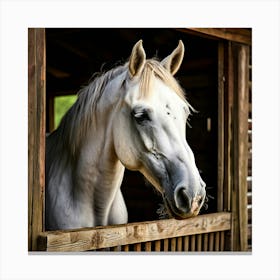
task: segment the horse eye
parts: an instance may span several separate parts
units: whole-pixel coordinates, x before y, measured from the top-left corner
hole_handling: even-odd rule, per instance
[[[133,109],[132,114],[135,120],[138,124],[143,124],[143,123],[151,120],[149,115],[147,111],[146,110],[136,111],[135,112]]]

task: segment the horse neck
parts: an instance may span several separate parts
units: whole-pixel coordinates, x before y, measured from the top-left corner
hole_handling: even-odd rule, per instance
[[[83,118],[74,116],[75,108],[70,112],[66,116],[58,130],[51,134],[47,139],[46,164],[48,197],[55,197],[58,204],[65,205],[65,201],[74,209],[75,214],[79,213],[83,216],[88,217],[88,213],[93,213],[93,224],[87,226],[102,225],[107,224],[109,212],[116,193],[120,187],[125,169],[118,159],[114,149],[112,133],[112,120],[114,116],[114,112],[121,102],[117,92],[112,92],[112,89],[120,87],[110,85],[100,96],[94,110],[92,120],[88,118],[89,125],[83,132],[82,141],[78,138],[81,130],[74,134],[76,127],[77,129],[83,124],[77,121],[83,120]],[[75,143],[75,149],[71,149],[71,143]],[[69,133],[65,135],[68,130]]]
[[[120,162],[115,152],[113,140],[113,136],[112,121],[114,117],[114,111],[118,106],[119,98],[117,98],[117,93],[109,92],[105,90],[99,102],[101,106],[96,106],[96,119],[93,123],[82,142],[75,160],[75,168],[73,169],[74,177],[74,184],[75,188],[73,191],[76,201],[78,201],[80,205],[79,207],[87,207],[91,204],[94,209],[96,220],[96,224],[106,224],[108,219],[108,214],[117,191],[120,187],[123,178],[124,168]],[[108,98],[110,98],[110,102],[108,102]]]

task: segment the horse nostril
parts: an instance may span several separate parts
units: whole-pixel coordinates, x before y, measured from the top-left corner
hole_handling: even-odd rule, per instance
[[[182,187],[175,189],[175,201],[177,208],[186,213],[187,213],[190,211],[191,205],[191,197],[188,193],[186,189],[187,188]]]

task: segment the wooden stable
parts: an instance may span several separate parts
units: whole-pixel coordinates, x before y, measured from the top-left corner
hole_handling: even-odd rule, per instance
[[[215,198],[207,211],[197,217],[184,220],[167,219],[158,221],[151,215],[152,222],[146,220],[153,206],[145,205],[145,208],[149,209],[144,221],[138,216],[132,217],[129,223],[125,225],[80,229],[76,230],[48,232],[44,230],[45,145],[45,133],[53,129],[53,100],[55,96],[76,91],[76,86],[81,84],[88,73],[74,81],[70,74],[66,72],[67,59],[60,65],[65,65],[64,69],[54,68],[55,57],[52,52],[52,46],[58,45],[71,54],[75,53],[77,61],[75,67],[84,61],[90,60],[91,52],[86,48],[91,43],[95,47],[94,39],[81,47],[67,43],[67,34],[74,40],[87,32],[103,33],[110,32],[120,44],[125,41],[129,50],[139,33],[143,32],[143,36],[147,36],[146,43],[153,36],[156,43],[155,30],[127,29],[91,29],[66,29],[62,30],[37,28],[28,31],[28,136],[28,173],[28,245],[29,251],[86,251],[91,250],[130,251],[247,251],[251,249],[251,199],[252,195],[251,164],[251,135],[252,131],[251,108],[251,29],[225,28],[209,28],[159,29],[158,45],[168,45],[168,41],[173,41],[173,46],[177,43],[176,39],[182,37],[195,43],[189,48],[205,50],[205,46],[209,46],[209,55],[201,59],[199,52],[180,70],[178,78],[185,88],[191,88],[194,94],[191,103],[207,114],[194,118],[197,128],[192,131],[193,136],[190,140],[200,168],[205,171],[206,183],[216,186],[211,190]],[[142,193],[130,193],[126,185],[136,185],[134,192],[138,192],[142,181],[133,179],[128,171],[122,187],[131,201],[128,207],[139,207],[134,197],[141,197]],[[116,62],[108,50],[103,58],[100,54],[102,60],[107,59]],[[206,122],[208,130],[201,136],[199,130]],[[202,102],[202,97],[207,91],[211,92],[209,99]],[[61,88],[63,78],[69,87]],[[208,141],[213,147],[203,150]],[[102,46],[94,51],[101,54]],[[204,69],[208,69],[204,76],[200,74]],[[139,208],[134,208],[136,213],[143,211]],[[213,162],[208,162],[209,158],[213,158]],[[123,55],[120,50],[116,55]],[[185,74],[190,72],[196,75]],[[125,48],[124,53],[129,54]],[[100,67],[100,63],[94,62]]]

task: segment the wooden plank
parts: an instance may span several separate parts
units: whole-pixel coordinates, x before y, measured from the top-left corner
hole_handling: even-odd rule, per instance
[[[213,251],[214,249],[214,234],[212,231],[209,235],[209,251]]]
[[[224,113],[225,115],[224,108],[224,92],[225,84],[224,61],[224,53],[225,51],[223,42],[220,42],[218,46],[218,169],[217,167],[218,172],[217,177],[218,178],[217,183],[217,208],[218,212],[220,211],[224,211],[224,146],[225,142],[224,135]]]
[[[161,251],[161,241],[160,240],[156,240],[155,243],[155,250],[156,252]]]
[[[43,238],[40,240],[46,244],[40,247],[44,248],[48,251],[80,251],[117,246],[120,245],[130,244],[177,237],[223,230],[229,230],[231,223],[231,213],[220,212],[222,213],[217,213],[209,214],[183,220],[170,219],[140,223],[134,223],[123,225],[82,229],[80,230],[72,230],[45,232],[42,236]],[[166,250],[166,241],[164,241],[164,250]]]
[[[238,184],[239,218],[240,244],[240,251],[247,251],[247,240],[248,232],[247,234],[248,222],[247,199],[247,194],[248,190],[247,186],[248,164],[248,113],[249,91],[249,47],[241,45],[239,50],[238,57],[239,64],[238,65],[238,130],[238,143],[239,141],[238,150],[238,172]]]
[[[192,252],[196,251],[196,235],[192,235],[191,238],[191,250]]]
[[[189,236],[185,236],[184,239],[184,250],[185,252],[189,251]]]
[[[196,240],[197,246],[196,251],[200,252],[201,250],[202,252],[202,235],[200,234],[198,234]]]
[[[176,251],[176,238],[171,238],[171,251],[174,252]]]
[[[248,105],[249,83],[248,85],[249,77],[249,49],[247,46],[236,44],[233,49],[235,60],[235,67],[236,71],[235,76],[236,83],[234,105],[234,123],[233,130],[234,128],[233,163],[233,179],[232,204],[233,219],[232,232],[232,249],[236,251],[247,251],[247,231],[248,223],[247,200],[247,195],[248,189],[247,185],[248,167]]]
[[[129,245],[123,245],[122,250],[123,251],[128,252],[129,250]]]
[[[164,251],[167,252],[169,251],[169,239],[167,238],[165,239],[164,240]]]
[[[224,242],[225,244],[225,233],[226,232],[222,231],[220,233],[220,251],[224,251],[225,247]]]
[[[36,118],[34,118],[34,111],[36,99],[35,100],[36,94],[35,90],[36,86],[35,71],[35,29],[29,29],[28,32],[28,109],[29,107],[28,114],[28,206],[29,204],[28,211],[28,251],[32,250],[32,224],[33,202],[33,176],[35,167],[33,163],[33,155],[32,151],[34,151],[34,141],[35,139],[33,135],[33,129],[29,129],[35,127]]]
[[[215,251],[219,251],[220,249],[220,232],[216,232],[215,235]]]
[[[251,45],[252,43],[252,34],[251,29],[246,28],[188,28],[186,29],[181,29],[179,30],[184,31],[190,33],[199,34],[206,37],[216,39],[224,39],[235,42],[242,43],[247,45]]]
[[[178,237],[177,240],[177,250],[175,250],[179,252],[182,251],[183,249],[182,237]]]
[[[141,251],[141,243],[137,243],[135,244],[134,245],[134,251]]]
[[[145,251],[151,251],[151,242],[149,241],[147,242],[145,242]]]
[[[46,66],[45,57],[45,30],[41,28],[35,29],[32,28],[28,30],[29,39],[28,54],[29,69],[28,73],[29,77],[28,84],[28,137],[28,156],[29,178],[28,176],[29,218],[29,231],[28,235],[29,239],[28,246],[29,250],[37,250],[37,240],[39,236],[44,230],[44,206],[45,168],[45,95],[45,70]]]
[[[225,69],[227,69],[225,72],[226,77],[225,78],[226,89],[225,92],[225,109],[224,120],[225,124],[224,141],[225,148],[224,149],[224,193],[223,206],[226,211],[231,211],[231,206],[232,184],[233,186],[232,177],[232,168],[233,170],[232,161],[233,132],[232,129],[233,116],[234,82],[233,57],[232,46],[231,42],[227,44],[226,48]]]
[[[204,236],[203,241],[203,251],[208,251],[208,233],[204,234],[203,238]]]

